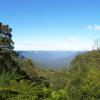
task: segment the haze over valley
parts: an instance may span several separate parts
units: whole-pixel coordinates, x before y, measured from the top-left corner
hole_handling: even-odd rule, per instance
[[[78,55],[82,53],[82,51],[16,51],[19,53],[20,57],[24,58],[28,58],[32,60],[35,64],[39,64],[37,65],[43,68],[50,69],[52,69],[67,68],[70,64],[73,59],[74,59],[76,55]]]

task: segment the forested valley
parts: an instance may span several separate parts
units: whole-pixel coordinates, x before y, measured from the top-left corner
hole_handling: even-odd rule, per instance
[[[10,25],[3,25],[1,22],[0,25],[0,100],[100,100],[100,49],[89,51],[83,53],[76,56],[74,60],[72,60],[72,61],[68,68],[64,69],[56,70],[47,70],[40,68],[33,63],[30,59],[21,59],[16,51],[14,51],[14,43],[12,40],[12,33],[11,35],[12,29],[8,26]]]

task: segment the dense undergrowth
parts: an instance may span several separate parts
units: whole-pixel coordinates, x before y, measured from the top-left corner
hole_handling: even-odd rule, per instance
[[[77,56],[72,62],[69,69],[58,71],[49,70],[45,70],[38,68],[28,59],[20,60],[19,64],[20,68],[21,69],[13,70],[11,73],[10,71],[6,72],[2,72],[0,75],[0,100],[100,100],[100,63],[100,51],[91,51],[84,54],[80,55]]]

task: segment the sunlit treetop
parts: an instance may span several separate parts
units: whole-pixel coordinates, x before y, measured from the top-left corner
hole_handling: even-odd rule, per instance
[[[3,25],[1,22],[0,24],[0,48],[13,49],[14,48],[13,45],[14,44],[12,40],[12,33],[11,35],[12,29],[8,26],[10,25]]]
[[[0,24],[0,35],[2,35],[8,37],[12,37],[11,33],[12,31],[12,29],[8,26],[10,25],[3,25],[1,22]]]

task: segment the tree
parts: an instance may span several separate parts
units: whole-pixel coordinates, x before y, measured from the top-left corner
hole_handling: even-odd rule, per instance
[[[1,48],[5,49],[3,48],[8,49],[13,49],[14,47],[13,48],[14,42],[12,40],[12,33],[11,35],[12,29],[8,27],[10,26],[8,25],[3,25],[1,22],[0,24],[0,48],[3,49]]]
[[[12,39],[12,33],[11,35],[12,29],[8,26],[10,25],[3,25],[1,22],[0,25],[0,72],[5,71],[5,72],[10,70],[11,72],[12,69],[16,69],[17,63],[18,58],[17,60],[17,55],[16,52],[12,49],[14,49],[14,43]]]

